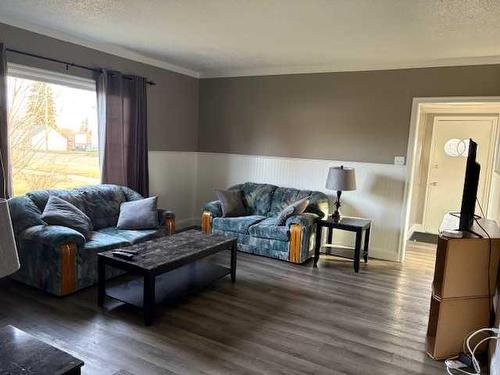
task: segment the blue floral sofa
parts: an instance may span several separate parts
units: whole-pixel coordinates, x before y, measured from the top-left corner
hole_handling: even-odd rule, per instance
[[[23,196],[11,198],[8,202],[19,254],[21,269],[11,277],[21,282],[59,296],[67,295],[75,291],[95,284],[97,279],[97,253],[107,250],[130,245],[157,237],[173,233],[175,229],[175,215],[170,211],[161,209],[158,211],[160,227],[154,230],[122,230],[116,229],[121,202],[143,199],[141,195],[126,187],[105,184],[78,188],[70,190],[48,190],[31,192]],[[48,225],[42,221],[41,216],[50,195],[57,196],[73,204],[89,216],[93,223],[94,231],[88,241],[78,232],[67,227]],[[117,275],[109,272],[111,277]]]
[[[247,215],[240,217],[222,217],[222,210],[220,201],[214,201],[207,203],[203,206],[202,221],[202,230],[206,233],[218,233],[238,237],[238,250],[288,261],[301,264],[313,256],[316,231],[316,222],[318,218],[322,218],[329,213],[329,201],[327,196],[322,192],[281,187],[268,184],[261,184],[248,182],[229,188],[232,189],[241,190],[243,202],[247,211]],[[305,213],[288,218],[284,226],[276,226],[276,219],[280,211],[292,203],[307,196],[310,201]]]

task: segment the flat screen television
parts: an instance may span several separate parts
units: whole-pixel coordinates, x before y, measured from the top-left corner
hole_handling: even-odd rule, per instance
[[[480,164],[476,161],[477,147],[477,143],[470,139],[469,144],[468,155],[466,163],[466,171],[461,206],[459,228],[460,231],[467,231],[471,229],[474,222],[475,208],[480,172]]]

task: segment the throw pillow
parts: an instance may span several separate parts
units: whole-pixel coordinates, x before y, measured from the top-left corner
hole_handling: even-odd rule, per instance
[[[246,216],[246,210],[242,200],[242,195],[240,190],[216,190],[217,199],[221,202],[223,217],[231,217]]]
[[[58,225],[68,227],[75,230],[84,235],[85,239],[89,239],[93,228],[91,220],[84,212],[72,204],[56,196],[52,195],[49,198],[41,217],[43,221],[50,225]]]
[[[148,198],[132,201],[122,203],[120,207],[120,212],[117,225],[118,229],[134,230],[157,229],[159,225],[158,219],[157,196]]]
[[[276,226],[281,226],[285,225],[288,218],[294,215],[298,215],[303,213],[306,209],[309,204],[309,200],[308,198],[304,198],[298,201],[297,201],[283,209],[278,215],[276,222]]]

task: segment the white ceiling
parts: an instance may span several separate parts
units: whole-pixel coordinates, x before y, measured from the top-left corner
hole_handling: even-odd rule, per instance
[[[53,0],[0,0],[0,22],[9,24],[106,51],[115,54],[200,77],[253,75],[333,71],[364,70],[488,63],[500,62],[500,0],[494,0]]]

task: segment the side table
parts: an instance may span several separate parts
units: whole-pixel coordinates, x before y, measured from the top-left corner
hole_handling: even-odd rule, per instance
[[[329,217],[328,219],[318,220],[317,227],[314,262],[313,267],[316,267],[319,259],[321,246],[321,240],[323,228],[328,228],[328,243],[332,244],[333,236],[333,229],[338,229],[357,233],[356,234],[354,253],[354,271],[359,273],[359,268],[361,253],[361,245],[363,233],[364,233],[364,238],[363,257],[366,264],[368,260],[369,245],[371,225],[371,219],[366,219],[347,217],[342,217],[340,220],[336,221]]]

